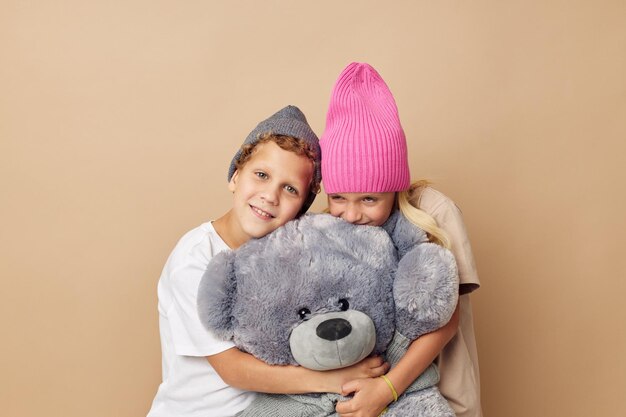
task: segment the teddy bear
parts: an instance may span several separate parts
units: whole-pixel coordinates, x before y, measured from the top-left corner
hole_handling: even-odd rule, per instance
[[[412,340],[447,323],[457,305],[458,279],[454,258],[448,250],[428,242],[426,234],[401,216],[392,216],[384,227],[357,226],[326,214],[308,214],[288,223],[262,238],[252,240],[234,251],[220,252],[210,263],[200,283],[198,294],[198,314],[204,326],[220,338],[233,341],[239,348],[272,365],[298,365],[321,371],[349,366],[372,354],[384,354],[392,366],[398,362]],[[260,394],[238,417],[282,416],[337,416],[334,409],[337,402],[346,398],[334,393],[297,395]],[[436,387],[439,375],[434,363],[387,409],[386,416],[415,416],[444,417],[455,415]]]

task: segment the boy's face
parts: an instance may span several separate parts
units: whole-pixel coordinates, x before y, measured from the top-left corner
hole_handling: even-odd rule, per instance
[[[329,211],[331,215],[341,218],[353,224],[376,226],[384,224],[391,214],[395,201],[395,192],[387,192],[385,193],[338,193],[329,195],[328,198]]]
[[[235,172],[229,183],[229,189],[233,194],[232,222],[228,232],[233,234],[232,238],[241,244],[251,238],[260,238],[296,217],[308,195],[313,173],[313,163],[306,157],[284,150],[273,142],[266,142],[258,145],[250,158],[243,167]]]

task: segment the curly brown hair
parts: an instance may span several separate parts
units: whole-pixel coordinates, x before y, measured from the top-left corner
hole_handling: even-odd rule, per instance
[[[277,144],[282,149],[293,153],[299,156],[306,156],[313,164],[314,173],[319,169],[317,151],[311,147],[308,143],[301,139],[290,136],[274,134],[270,132],[262,134],[256,142],[252,144],[246,144],[241,147],[241,154],[235,163],[236,170],[241,170],[254,153],[257,146],[264,143],[273,142]],[[316,194],[320,191],[320,183],[316,175],[313,175],[310,186],[309,192]]]

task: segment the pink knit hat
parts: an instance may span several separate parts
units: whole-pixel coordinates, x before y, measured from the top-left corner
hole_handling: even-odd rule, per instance
[[[410,176],[408,164],[406,138],[399,119],[397,107],[391,92],[378,72],[367,63],[352,63],[345,68],[336,82],[331,95],[325,130],[320,140],[320,145],[322,152],[322,178],[324,189],[327,194],[338,193],[367,193],[390,192],[407,190],[410,185]]]

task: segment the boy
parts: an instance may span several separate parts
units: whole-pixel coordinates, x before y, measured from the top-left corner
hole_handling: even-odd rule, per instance
[[[222,250],[235,249],[250,239],[263,236],[307,211],[319,190],[320,176],[320,153],[318,139],[297,107],[287,106],[258,125],[248,136],[232,161],[228,173],[229,189],[233,194],[233,207],[216,221],[205,223],[183,236],[168,259],[158,284],[159,311],[162,352],[163,379],[147,417],[233,416],[251,402],[254,394],[245,390],[280,393],[341,392],[341,384],[359,376],[378,376],[386,371],[387,365],[379,358],[370,358],[352,367],[330,372],[317,372],[291,366],[270,366],[235,348],[231,342],[219,340],[203,328],[197,316],[196,300],[198,284],[211,258]]]

